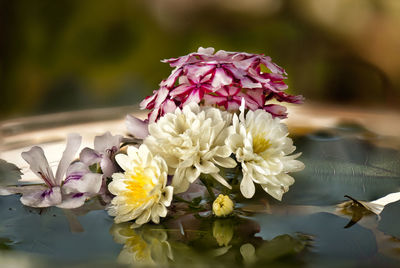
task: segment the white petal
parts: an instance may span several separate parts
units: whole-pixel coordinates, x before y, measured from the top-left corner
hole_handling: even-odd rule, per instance
[[[94,149],[99,152],[106,152],[106,150],[113,149],[113,147],[119,149],[119,147],[122,137],[121,135],[112,135],[108,130],[107,132],[100,136],[96,136],[94,140]]]
[[[170,206],[173,196],[174,188],[171,186],[167,186],[166,188],[165,186],[164,193],[164,197],[163,195],[161,202],[162,200],[162,202],[166,207]]]
[[[54,206],[60,204],[62,201],[62,197],[60,189],[60,187],[54,187],[50,189],[33,191],[24,193],[23,194],[21,198],[21,203],[27,206],[36,207],[45,207]]]
[[[69,180],[62,186],[63,191],[67,194],[74,193],[87,193],[91,195],[96,194],[99,192],[102,184],[102,174],[94,173],[88,173],[84,175],[79,179],[75,179]]]
[[[99,153],[92,149],[85,147],[81,152],[79,157],[81,162],[82,162],[89,166],[95,163],[97,163],[101,161],[101,157]]]
[[[285,192],[283,188],[280,186],[273,185],[269,184],[264,184],[266,185],[261,185],[264,190],[270,195],[276,199],[280,201],[282,200],[282,197]]]
[[[252,198],[255,192],[255,186],[252,180],[249,175],[250,174],[244,173],[243,176],[243,178],[240,184],[240,188],[242,195],[246,198]]]
[[[128,132],[135,137],[139,139],[143,139],[147,137],[149,135],[148,126],[148,122],[143,121],[131,115],[127,115],[125,121]]]
[[[202,163],[195,163],[195,166],[197,170],[201,173],[208,174],[214,173],[218,173],[219,172],[219,168],[214,165],[214,164],[209,161],[204,160],[200,162]],[[191,182],[193,182],[192,180]]]
[[[223,177],[217,173],[212,173],[214,174],[210,174],[210,175],[223,185],[228,188],[231,189],[232,189],[231,185],[229,185]]]
[[[57,207],[67,209],[71,209],[81,207],[85,203],[87,196],[86,196],[83,194],[72,194],[68,195],[64,195],[63,198],[62,203],[58,205],[57,206]]]
[[[147,210],[145,210],[142,215],[141,215],[136,219],[135,223],[141,225],[148,222],[150,219],[151,214],[151,210],[149,209]]]
[[[54,178],[53,171],[52,171],[44,154],[44,152],[42,148],[37,146],[33,146],[29,151],[21,153],[22,158],[30,165],[30,168],[38,177],[43,179],[46,183],[46,184],[50,184],[49,187],[52,186],[56,186],[56,182]]]
[[[67,170],[67,169],[73,160],[81,144],[82,137],[78,134],[74,133],[68,135],[67,140],[67,144],[59,164],[56,172],[55,179],[56,185],[61,185],[62,180]]]
[[[115,157],[115,159],[119,166],[124,170],[131,170],[132,167],[130,158],[127,155],[123,154],[117,154]],[[130,148],[129,146],[128,149]],[[132,145],[131,147],[133,147]]]

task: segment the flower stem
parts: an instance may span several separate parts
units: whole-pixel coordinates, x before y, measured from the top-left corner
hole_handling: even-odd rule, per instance
[[[205,178],[201,177],[200,176],[200,180],[206,188],[212,200],[215,200],[216,198],[214,193],[211,187]]]
[[[185,202],[183,203],[191,204],[191,202],[180,197],[176,195],[174,195],[174,199],[180,202]]]

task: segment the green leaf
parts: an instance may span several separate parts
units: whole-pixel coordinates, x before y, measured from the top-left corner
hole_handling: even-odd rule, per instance
[[[22,173],[18,167],[11,163],[9,163],[2,159],[0,159],[0,186],[5,186],[18,184],[18,181],[21,177]]]

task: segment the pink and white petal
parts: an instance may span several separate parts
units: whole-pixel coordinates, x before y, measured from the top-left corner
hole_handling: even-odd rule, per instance
[[[283,102],[293,103],[298,104],[302,104],[304,101],[304,97],[301,95],[290,95],[283,92],[279,92],[279,93],[274,94],[274,96],[278,101]]]
[[[106,152],[106,151],[111,149],[116,148],[118,149],[122,139],[122,136],[120,135],[112,135],[108,130],[107,132],[100,136],[96,136],[94,140],[94,149],[99,152]]]
[[[173,113],[176,109],[177,107],[174,101],[169,99],[167,100],[163,103],[161,110],[162,108],[162,113],[163,115],[167,113]]]
[[[161,107],[158,107],[154,109],[154,110],[149,113],[148,118],[149,124],[155,122],[159,118],[161,109],[159,108]]]
[[[236,68],[234,65],[230,64],[226,64],[225,63],[224,68],[229,74],[233,75],[233,78],[240,80],[247,75],[247,72]]]
[[[169,89],[165,88],[166,87],[162,87],[158,90],[157,94],[158,93],[156,98],[155,101],[155,106],[156,108],[161,106],[161,105],[165,100],[167,97],[169,93]]]
[[[272,104],[268,104],[270,105],[266,105],[263,109],[267,112],[269,113],[274,117],[282,118],[282,119],[287,117],[287,115],[286,111],[287,111],[286,107],[280,105]]]
[[[197,89],[193,89],[195,90],[192,90],[188,97],[187,97],[183,103],[183,107],[184,106],[192,102],[199,103],[204,95],[201,90]]]
[[[201,47],[199,47],[197,52],[200,54],[208,55],[212,55],[214,52],[214,48],[212,47],[205,48]]]
[[[180,75],[181,75],[183,70],[182,68],[178,68],[173,70],[168,78],[159,85],[163,87],[171,88],[175,85],[176,81]]]
[[[255,57],[251,57],[251,58],[240,60],[235,60],[233,63],[235,67],[239,69],[246,70],[250,68],[257,60],[257,58]]]
[[[42,148],[37,146],[33,146],[29,151],[20,153],[22,157],[30,166],[30,168],[38,177],[43,179],[46,184],[50,187],[56,185],[56,182],[54,178],[53,171],[52,171],[44,154],[44,152]]]
[[[272,62],[270,57],[264,57],[261,59],[261,63],[265,65],[268,69],[270,69],[272,73],[283,74],[287,75],[286,74],[285,70],[283,68]]]
[[[191,56],[190,54],[188,55],[182,56],[182,57],[166,59],[160,61],[164,63],[170,63],[168,64],[172,67],[178,67],[178,68],[186,63],[187,63]]]
[[[213,87],[217,89],[226,85],[230,85],[232,82],[232,77],[231,77],[227,74],[226,73],[223,68],[216,68],[213,79],[212,84]]]
[[[157,96],[157,92],[156,90],[152,96],[147,96],[140,104],[140,108],[143,109],[152,109],[154,108],[155,100]]]
[[[239,110],[240,105],[240,101],[230,100],[232,101],[228,101],[225,103],[225,107],[227,111],[235,111]]]
[[[62,197],[60,187],[51,187],[53,188],[48,188],[45,190],[35,190],[23,193],[21,199],[20,198],[21,203],[27,206],[34,207],[47,207],[59,205],[62,201]]]
[[[190,84],[183,84],[178,86],[172,90],[171,89],[170,96],[173,97],[182,95],[186,95],[191,92],[194,87],[195,89],[195,86]]]
[[[229,52],[228,52],[224,50],[220,50],[215,53],[215,58],[216,56],[217,60],[226,60],[230,58],[229,56]]]
[[[67,194],[76,193],[87,193],[91,195],[96,194],[99,192],[102,184],[102,174],[94,173],[87,173],[79,179],[73,180],[68,180],[62,187],[62,189],[63,193]]]
[[[188,79],[194,82],[195,83],[199,83],[202,79],[204,77],[213,71],[212,70],[216,67],[213,65],[188,65],[184,67],[182,68],[184,68]]]
[[[67,144],[60,161],[56,172],[55,179],[55,185],[60,186],[61,186],[62,180],[69,166],[73,160],[81,144],[82,137],[78,134],[74,133],[72,133],[68,135],[67,140]]]
[[[262,86],[260,82],[256,81],[254,81],[248,77],[242,77],[244,78],[240,79],[241,84],[243,88],[262,88]]]
[[[225,96],[235,96],[239,93],[241,92],[241,88],[236,86],[225,86],[224,88],[226,93],[228,94]]]
[[[144,139],[145,138],[149,135],[148,128],[148,124],[149,124],[148,120],[141,120],[133,116],[128,114],[126,117],[125,122],[127,129],[130,134],[136,138],[140,139]]]
[[[246,102],[246,105],[253,110],[263,107],[265,103],[265,97],[263,93],[263,89],[249,89],[245,92],[247,93],[240,92],[238,95],[245,98]]]
[[[216,104],[221,105],[221,103],[225,103],[227,99],[226,97],[217,96],[208,94],[205,94],[204,96],[205,104],[208,105],[214,105]]]

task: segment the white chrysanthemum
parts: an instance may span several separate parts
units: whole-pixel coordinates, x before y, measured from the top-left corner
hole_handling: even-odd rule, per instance
[[[251,198],[255,192],[255,187],[254,183],[260,184],[266,192],[276,199],[281,200],[284,193],[288,191],[289,186],[293,184],[294,180],[288,173],[302,170],[305,164],[295,159],[301,154],[290,155],[295,149],[292,141],[288,136],[288,131],[286,125],[280,122],[279,118],[272,118],[271,114],[262,110],[248,111],[245,119],[244,114],[244,107],[242,103],[240,116],[234,115],[233,120],[233,125],[235,132],[228,139],[228,144],[236,156],[237,161],[242,165],[243,178],[240,185],[240,189],[244,197]]]
[[[230,156],[232,152],[230,148],[225,144],[226,139],[232,132],[230,125],[232,116],[228,113],[212,107],[201,108],[195,103],[188,103],[182,110],[177,108],[174,113],[169,113],[162,117],[156,122],[149,125],[149,136],[143,141],[152,152],[156,152],[165,159],[169,169],[169,174],[174,175],[172,183],[175,193],[185,192],[191,183],[197,179],[201,173],[211,175],[222,184],[229,188],[231,187],[219,174],[219,170],[218,166],[229,168],[236,166],[236,162]]]
[[[136,225],[141,225],[151,220],[155,223],[159,223],[159,217],[165,217],[167,213],[167,208],[171,203],[173,192],[173,186],[166,186],[167,180],[167,166],[164,160],[159,156],[153,156],[146,145],[142,145],[138,148],[130,145],[127,150],[127,155],[123,154],[118,154],[115,158],[120,167],[126,172],[122,173],[113,173],[113,180],[108,187],[111,193],[115,195],[108,211],[111,216],[115,216],[115,222],[117,223],[135,220]]]

